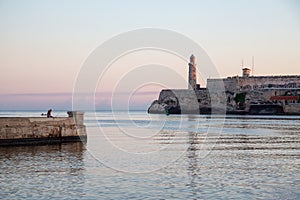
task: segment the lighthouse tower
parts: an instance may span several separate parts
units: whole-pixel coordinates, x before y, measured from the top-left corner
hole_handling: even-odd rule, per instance
[[[192,54],[190,57],[190,61],[188,65],[189,65],[188,80],[188,89],[192,90],[190,89],[196,90],[196,83],[197,85],[196,76],[196,59],[194,55]]]

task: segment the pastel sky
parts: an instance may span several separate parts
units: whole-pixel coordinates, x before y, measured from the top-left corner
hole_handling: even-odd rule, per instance
[[[71,100],[74,83],[82,65],[92,51],[102,43],[114,36],[127,31],[148,27],[158,28],[171,30],[187,36],[203,47],[217,68],[222,77],[241,75],[241,60],[244,59],[244,65],[250,67],[252,56],[255,57],[254,75],[269,75],[300,74],[300,1],[294,0],[214,0],[208,1],[144,0],[109,0],[105,1],[91,0],[82,1],[66,0],[0,0],[0,70],[0,109],[46,109],[50,108],[67,110],[71,108]],[[162,85],[144,86],[135,91],[127,91],[136,95],[129,99],[126,93],[126,86],[118,95],[118,99],[126,105],[129,103],[130,109],[146,109],[150,102],[157,98]],[[118,78],[117,71],[129,69],[133,62],[134,56],[130,56],[120,61],[111,71],[111,76],[106,77],[98,92],[99,100],[96,104],[101,109],[109,108],[110,94],[115,85],[111,81]],[[173,59],[173,64],[177,71],[187,78],[187,66],[185,62]],[[178,88],[186,88],[186,84],[176,83],[169,85]],[[200,84],[205,85],[205,77],[198,77]],[[146,76],[156,76],[150,73]]]

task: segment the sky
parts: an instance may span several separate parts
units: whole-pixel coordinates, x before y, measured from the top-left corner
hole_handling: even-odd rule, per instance
[[[84,63],[95,49],[104,42],[117,35],[125,32],[142,28],[155,28],[171,30],[186,36],[196,42],[203,48],[217,68],[221,77],[241,75],[241,60],[245,66],[251,67],[252,55],[255,59],[254,75],[300,75],[300,3],[296,0],[236,0],[188,1],[130,0],[126,1],[118,0],[97,1],[49,0],[0,0],[0,70],[0,110],[7,110],[20,109],[24,110],[37,109],[45,110],[49,108],[67,110],[72,108],[72,94],[77,77]],[[184,61],[174,58],[167,53],[145,52],[141,54],[135,53],[125,56],[118,60],[96,87],[96,108],[105,109],[110,107],[111,97],[117,82],[112,80],[120,80],[133,65],[142,64],[139,60],[161,57],[170,60],[169,65],[186,79],[187,75],[187,65]],[[120,105],[134,109],[146,109],[153,100],[158,98],[159,92],[162,88],[170,87],[177,88],[186,88],[185,83],[173,81],[172,76],[167,76],[171,83],[167,85],[154,84],[141,86],[132,91],[125,86],[114,94]],[[198,76],[198,82],[205,86],[206,77]],[[149,72],[145,76],[154,77],[158,74]],[[201,71],[199,64],[197,69]]]

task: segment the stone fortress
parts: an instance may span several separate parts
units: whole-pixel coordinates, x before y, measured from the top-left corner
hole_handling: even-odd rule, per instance
[[[222,114],[291,114],[300,115],[300,75],[278,76],[251,76],[251,69],[247,68],[242,68],[242,76],[236,76],[224,78],[213,78],[207,79],[207,87],[202,89],[198,83],[197,85],[196,70],[196,59],[194,55],[191,55],[190,60],[188,64],[189,68],[188,75],[188,89],[165,89],[160,92],[158,100],[155,100],[148,109],[148,113],[169,114],[209,114],[211,113]]]

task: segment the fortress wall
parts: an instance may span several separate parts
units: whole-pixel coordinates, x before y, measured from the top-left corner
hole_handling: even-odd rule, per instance
[[[173,90],[162,90],[160,93],[158,103],[162,104],[170,99],[176,101],[180,106],[182,113],[199,113],[199,105],[197,97],[197,95],[194,90],[182,89],[175,89]]]
[[[300,86],[300,76],[272,76],[266,77],[268,76],[263,76],[261,77],[248,77],[250,78],[244,77],[239,77],[238,80],[238,85],[241,86],[249,85],[253,87],[254,86],[261,86],[268,87],[269,84],[276,86],[277,84],[279,87],[282,86],[292,87],[299,88]]]
[[[230,78],[222,79],[207,79],[207,89],[210,90],[214,90],[223,91],[221,90],[228,91],[235,91],[238,87],[238,82],[236,78],[234,76],[233,78],[229,77]]]
[[[173,91],[179,102],[179,104],[181,108],[181,112],[184,113],[199,113],[199,105],[198,101],[197,96],[194,90],[182,90],[180,91],[177,90]]]
[[[300,88],[300,76],[269,76],[241,77],[235,76],[237,77],[230,77],[223,79],[208,79],[207,82],[207,88],[216,88],[216,85],[220,84],[221,80],[224,84],[225,91],[237,92],[243,90],[259,89],[274,88],[284,89],[295,88]]]
[[[85,127],[83,123],[83,112],[68,112],[69,117],[58,117],[54,118],[38,117],[0,117],[0,145],[12,145],[19,144],[38,143],[41,141],[45,142],[46,138],[49,141],[45,143],[57,142],[61,140],[66,141],[73,141],[75,140],[80,141],[81,139],[86,140],[86,131]]]

